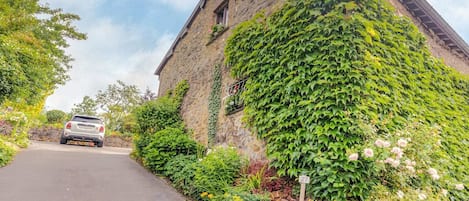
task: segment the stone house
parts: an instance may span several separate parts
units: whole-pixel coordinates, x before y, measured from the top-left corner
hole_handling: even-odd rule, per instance
[[[259,159],[264,157],[264,144],[242,124],[243,113],[241,109],[242,105],[236,103],[236,99],[232,99],[244,86],[243,80],[235,80],[230,76],[229,69],[223,66],[225,44],[227,39],[236,25],[251,18],[258,12],[262,10],[268,15],[276,8],[282,5],[285,0],[200,0],[199,2],[155,72],[160,82],[158,95],[160,96],[164,94],[182,80],[188,80],[190,88],[183,102],[182,109],[182,116],[188,128],[193,130],[195,138],[203,143],[208,143],[209,115],[209,97],[212,90],[213,76],[216,65],[221,65],[221,98],[222,102],[219,111],[215,142],[219,144],[225,143],[237,147],[252,158]],[[443,59],[446,64],[465,74],[469,74],[469,47],[464,41],[443,19],[431,6],[426,0],[388,0],[396,9],[397,14],[409,17],[419,27],[420,31],[426,35],[429,48],[436,57]],[[227,110],[225,107],[229,102],[235,104]]]

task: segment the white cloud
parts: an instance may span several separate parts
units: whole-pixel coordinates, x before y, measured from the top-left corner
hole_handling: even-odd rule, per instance
[[[73,68],[68,72],[72,79],[63,86],[60,86],[48,99],[46,103],[48,109],[60,109],[68,112],[74,104],[81,102],[83,96],[95,96],[98,90],[105,90],[106,86],[114,83],[118,80],[122,80],[126,83],[138,86],[142,92],[148,87],[151,91],[156,91],[157,85],[157,78],[153,73],[161,59],[169,48],[175,37],[175,34],[158,34],[158,30],[131,24],[123,24],[118,21],[114,22],[110,17],[99,17],[93,14],[97,10],[88,10],[87,17],[82,18],[82,21],[79,26],[79,31],[87,33],[88,39],[84,41],[69,40],[70,47],[66,51],[75,59],[72,63]],[[84,6],[79,8],[79,4],[68,4],[68,7],[74,7],[70,11],[64,10],[67,12],[76,12],[74,10],[83,10]]]
[[[200,1],[196,0],[155,0],[158,1],[160,3],[168,5],[180,11],[188,11],[194,9],[195,5]]]
[[[468,44],[469,42],[469,1],[465,0],[447,0],[443,1],[439,0],[427,0],[438,12],[453,28]]]

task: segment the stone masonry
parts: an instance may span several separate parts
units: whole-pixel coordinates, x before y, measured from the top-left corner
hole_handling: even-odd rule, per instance
[[[224,63],[224,49],[227,39],[236,25],[251,18],[259,11],[264,11],[267,15],[282,5],[283,0],[228,0],[228,29],[209,43],[209,37],[212,27],[216,21],[216,10],[225,0],[205,0],[196,9],[191,20],[182,31],[174,47],[170,50],[171,56],[162,64],[164,68],[159,73],[159,96],[164,94],[182,80],[188,80],[190,87],[182,106],[181,113],[188,128],[194,132],[194,136],[198,141],[207,144],[208,122],[209,111],[208,104],[213,82],[212,77],[216,65]],[[218,144],[225,144],[237,147],[243,153],[255,159],[265,159],[264,143],[247,129],[242,122],[243,111],[226,116],[224,108],[224,101],[228,95],[227,88],[236,81],[230,76],[228,67],[224,66],[222,72],[222,102],[219,114],[217,135],[216,140]],[[456,55],[447,48],[434,36],[423,27],[418,20],[413,19],[412,16],[398,0],[388,0],[396,9],[396,13],[412,18],[423,33],[427,36],[429,47],[434,55],[444,60],[446,64],[453,67],[462,73],[469,74],[469,61],[460,55]]]

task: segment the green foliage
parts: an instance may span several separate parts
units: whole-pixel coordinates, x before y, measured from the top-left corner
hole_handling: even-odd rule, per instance
[[[71,113],[74,115],[86,115],[95,116],[97,115],[98,103],[92,98],[88,96],[84,96],[81,103],[77,104],[74,104],[72,110],[71,108]]]
[[[41,102],[55,89],[58,84],[64,84],[68,77],[67,72],[71,67],[70,65],[71,57],[65,53],[64,48],[68,47],[67,39],[73,39],[84,40],[86,35],[78,32],[72,24],[73,21],[79,20],[79,16],[72,14],[64,13],[59,9],[52,9],[44,5],[40,5],[39,1],[22,0],[14,1],[0,0],[0,105],[6,100],[16,101],[17,100],[23,100],[29,105],[34,105]]]
[[[14,148],[8,145],[0,138],[0,167],[2,167],[8,164],[12,160],[14,155],[15,155],[16,151]]]
[[[213,81],[212,88],[209,99],[209,106],[208,133],[208,143],[209,145],[213,145],[215,140],[217,130],[217,126],[218,118],[221,102],[221,82],[222,78],[221,69],[221,65],[217,65],[216,64],[215,69],[213,76]]]
[[[99,90],[96,96],[96,104],[105,112],[101,115],[104,117],[108,132],[109,131],[118,131],[122,132],[122,128],[124,123],[124,118],[132,112],[137,106],[141,101],[140,92],[136,85],[128,85],[118,79],[117,84],[110,84],[105,91]],[[90,102],[91,100],[87,99],[86,101]],[[86,107],[90,107],[93,105],[89,105]]]
[[[60,110],[51,110],[46,112],[47,123],[52,123],[50,124],[57,123],[62,123],[66,120],[67,114],[64,112]]]
[[[199,193],[206,192],[214,194],[223,194],[225,189],[233,185],[234,179],[238,177],[240,172],[240,169],[242,165],[242,161],[235,148],[230,148],[216,147],[203,159],[197,167],[194,178],[194,185]]]
[[[146,102],[135,110],[135,114],[140,134],[149,134],[154,133],[163,129],[167,127],[179,127],[182,125],[182,121],[181,117],[179,113],[179,103],[172,98],[167,96],[163,96],[153,101]]]
[[[171,158],[166,164],[164,168],[164,175],[168,177],[172,181],[172,185],[178,189],[180,189],[184,195],[194,197],[198,197],[198,193],[193,183],[196,167],[198,163],[196,155],[178,155],[178,156]]]
[[[303,172],[311,176],[311,195],[314,199],[327,200],[362,200],[367,198],[374,186],[378,185],[381,172],[374,161],[369,160],[349,161],[348,156],[350,151],[362,146],[370,139],[389,134],[403,128],[407,121],[418,119],[425,125],[437,124],[442,127],[442,147],[437,156],[446,159],[435,164],[456,181],[469,185],[469,160],[467,153],[469,146],[465,139],[469,138],[469,80],[433,57],[426,46],[424,37],[409,20],[396,16],[388,2],[383,0],[353,1],[334,0],[330,1],[288,1],[283,7],[268,18],[258,15],[251,20],[238,25],[229,39],[225,51],[227,65],[232,66],[232,75],[237,78],[249,77],[243,97],[246,123],[267,142],[267,153],[272,161],[272,166],[278,169],[280,174],[296,177]],[[362,120],[376,123],[386,121],[386,124],[377,124],[377,131],[370,136],[359,126]],[[450,200],[469,200],[469,191],[455,191]]]
[[[18,146],[22,148],[26,148],[29,144],[28,133],[31,122],[31,119],[27,116],[28,114],[10,109],[6,109],[0,108],[0,122],[3,126],[7,125],[9,128],[9,133],[0,133],[5,135],[4,139],[11,143],[13,143]]]
[[[188,80],[181,80],[172,91],[168,91],[169,96],[177,103],[178,103],[178,108],[181,106],[183,99],[185,95],[189,89],[189,85],[187,81]]]
[[[229,187],[231,188],[227,188],[225,193],[221,195],[217,195],[215,196],[211,199],[209,200],[218,201],[269,201],[271,200],[269,196],[268,195],[258,194],[253,194],[249,192],[239,188],[235,187]]]
[[[137,124],[135,129],[137,130],[138,134],[134,136],[134,142],[136,154],[140,157],[143,157],[143,150],[151,141],[151,135],[168,127],[175,128],[179,128],[183,129],[184,125],[181,117],[179,113],[179,109],[182,102],[183,98],[189,87],[187,81],[182,81],[175,87],[174,91],[170,90],[167,95],[158,98],[158,99],[146,102],[142,105],[136,108],[133,113]]]
[[[156,173],[163,173],[164,167],[168,161],[176,156],[181,154],[186,155],[195,155],[200,146],[185,133],[182,129],[174,128],[166,128],[152,135],[150,144],[144,148],[143,153],[143,164],[147,167],[152,171]]]
[[[212,31],[209,36],[209,43],[216,39],[217,37],[218,36],[226,30],[226,29],[223,24],[217,24],[212,26]]]

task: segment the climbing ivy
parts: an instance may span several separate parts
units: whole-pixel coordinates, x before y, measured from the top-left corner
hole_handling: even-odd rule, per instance
[[[454,181],[469,185],[469,160],[467,156],[469,132],[469,78],[460,74],[433,57],[426,46],[425,39],[409,19],[396,16],[391,5],[386,0],[289,0],[279,10],[267,18],[261,13],[250,20],[239,24],[233,31],[225,49],[226,62],[231,68],[232,76],[238,78],[249,77],[243,94],[245,119],[247,124],[267,142],[267,153],[271,160],[271,165],[278,169],[280,174],[296,177],[302,172],[311,176],[311,187],[310,196],[322,200],[365,200],[378,183],[383,183],[375,161],[369,160],[350,161],[350,152],[370,140],[396,133],[412,120],[416,119],[426,126],[438,125],[442,127],[442,149],[437,154],[443,160],[423,162],[438,168]],[[449,194],[449,199],[469,200],[469,192],[465,190]],[[376,131],[371,134],[363,131],[362,121],[376,123]],[[435,183],[435,187],[453,188],[453,183]]]
[[[221,102],[220,93],[221,95],[221,81],[222,77],[221,70],[221,65],[217,64],[215,68],[213,76],[213,81],[212,88],[209,99],[209,109],[208,130],[208,142],[209,146],[213,145],[215,140],[217,129],[218,116],[220,108]]]

